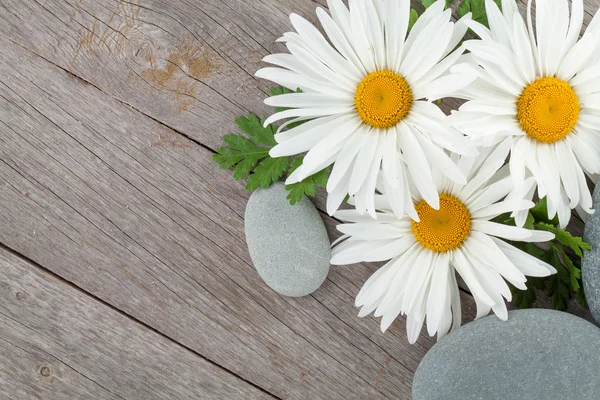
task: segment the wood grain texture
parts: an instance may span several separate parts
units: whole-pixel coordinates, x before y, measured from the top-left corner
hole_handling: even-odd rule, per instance
[[[314,21],[314,8],[325,1],[293,0],[2,0],[0,8],[0,241],[76,286],[279,398],[393,398],[408,399],[413,372],[433,340],[423,335],[415,346],[407,345],[402,318],[383,336],[376,319],[356,317],[354,294],[379,265],[367,264],[333,268],[323,287],[311,296],[299,299],[281,298],[265,287],[250,264],[243,233],[243,215],[248,193],[225,171],[219,171],[209,159],[225,133],[236,130],[232,119],[249,111],[264,116],[272,111],[262,103],[270,85],[252,77],[266,54],[284,50],[274,40],[291,27],[286,15],[294,11]],[[473,319],[473,299],[463,292],[464,320]],[[335,220],[323,215],[331,237],[336,237]],[[323,195],[315,203],[323,210]]]
[[[374,318],[358,319],[353,303],[354,294],[377,266],[369,265],[335,268],[322,289],[315,295],[299,299],[281,298],[265,287],[251,265],[244,240],[242,216],[248,193],[211,162],[211,152],[79,79],[17,45],[0,39],[4,55],[0,65],[1,179],[0,203],[2,207],[0,240],[60,276],[249,381],[282,398],[409,398],[411,378],[416,366],[433,341],[423,336],[415,347],[407,344],[402,320],[383,336]],[[162,133],[173,143],[167,147],[154,145]],[[465,295],[466,318],[472,318],[472,300]]]
[[[24,400],[33,399],[218,399],[268,399],[272,397],[168,339],[150,330],[28,262],[0,247],[0,359],[0,398]]]

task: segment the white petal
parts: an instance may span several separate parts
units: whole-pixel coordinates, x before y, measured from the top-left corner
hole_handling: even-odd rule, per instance
[[[363,240],[374,240],[397,239],[408,235],[411,231],[411,224],[408,220],[403,222],[387,224],[378,222],[346,224],[342,224],[337,226],[338,231],[350,235],[356,239]]]
[[[343,265],[356,263],[364,261],[364,255],[370,252],[375,252],[384,247],[397,241],[397,239],[375,240],[360,240],[355,238],[351,238],[335,246],[332,251],[331,263],[334,265]]]
[[[495,2],[491,0],[485,0],[485,8],[488,19],[490,30],[495,41],[505,46],[510,46],[509,37],[509,28],[504,17],[502,13]],[[506,12],[509,10],[503,10]]]
[[[514,188],[511,177],[507,177],[490,185],[482,191],[481,191],[479,195],[471,199],[466,204],[470,211],[473,213],[483,208],[491,205],[507,196],[507,194]]]
[[[536,258],[497,238],[492,238],[492,239],[509,259],[520,269],[522,273],[528,276],[539,277],[544,277],[556,273],[556,269],[548,264]]]
[[[583,20],[584,9],[582,0],[572,0],[571,17],[568,30],[567,36],[563,45],[562,54],[565,55],[575,44],[579,38]]]
[[[457,73],[444,76],[434,80],[422,91],[421,96],[431,101],[435,101],[453,94],[474,82],[477,76],[469,71],[462,73]]]
[[[270,67],[266,67],[257,71],[255,75],[256,77],[269,80],[281,86],[283,86],[295,92],[299,88],[306,92],[307,91],[312,91],[329,94],[335,96],[346,96],[348,92],[341,91],[329,84],[323,81],[319,81],[286,69]]]
[[[317,15],[325,32],[332,43],[342,56],[351,62],[354,67],[354,72],[350,66],[349,71],[358,79],[367,74],[367,73],[347,38],[343,32],[343,28],[339,27],[334,21],[320,6],[317,10]],[[333,14],[334,9],[335,8],[329,7]],[[339,4],[337,0],[334,3]],[[342,3],[342,7],[346,7]]]
[[[580,40],[575,45],[566,55],[556,75],[560,79],[568,81],[583,67],[592,55],[594,55],[594,50],[597,46],[597,38],[591,34],[587,34]]]
[[[379,139],[378,146],[369,169],[369,174],[368,174],[364,184],[356,195],[357,203],[356,202],[358,209],[358,200],[360,195],[364,195],[366,199],[365,205],[368,213],[374,218],[376,218],[376,212],[374,200],[377,179],[380,171],[381,161],[384,149],[385,141],[383,140],[384,132],[380,130],[379,135]]]
[[[369,139],[368,134],[369,128],[363,125],[349,138],[339,153],[327,183],[327,191],[332,192],[333,188],[337,187],[342,178],[349,169],[353,169],[353,163],[359,151]]]
[[[386,285],[393,290],[388,290],[374,314],[376,316],[382,316],[381,325],[382,333],[386,330],[402,311],[402,305],[406,288],[407,277],[415,267],[415,262],[419,257],[423,250],[420,245],[416,245],[397,259],[398,271],[390,280]]]
[[[269,153],[271,157],[275,158],[280,157],[298,154],[309,150],[325,136],[338,127],[340,122],[346,120],[345,116],[332,116],[312,121],[305,123],[298,127],[282,133],[274,135],[279,144],[272,148]]]
[[[320,117],[334,115],[347,114],[353,111],[355,107],[334,107],[312,108],[307,108],[291,109],[283,111],[276,113],[271,116],[264,122],[264,126],[266,126],[283,119],[294,117]]]
[[[466,179],[455,164],[445,152],[435,145],[428,139],[424,137],[419,132],[415,132],[415,136],[423,149],[429,157],[433,164],[448,178],[453,181],[463,185],[467,183]]]
[[[384,140],[385,144],[384,147],[384,152],[382,158],[382,168],[383,174],[392,188],[396,188],[400,186],[398,180],[398,176],[397,165],[399,161],[399,154],[397,148],[397,131],[395,127],[392,127],[389,131],[385,133]]]
[[[334,215],[341,205],[345,198],[347,194],[348,190],[348,185],[350,178],[351,174],[351,170],[348,169],[344,175],[332,191],[328,192],[327,200],[326,205],[327,212],[330,216]]]
[[[399,140],[402,153],[407,165],[409,172],[418,191],[428,203],[435,209],[439,209],[439,196],[431,175],[430,167],[426,157],[417,140],[412,132],[410,127],[404,123],[399,124],[400,130]]]
[[[485,164],[469,182],[465,185],[460,194],[460,197],[466,201],[480,188],[487,183],[500,168],[503,165],[510,150],[512,139],[508,138],[498,145],[486,160]]]
[[[429,335],[432,336],[436,333],[442,321],[444,311],[446,308],[448,282],[449,257],[448,253],[439,253],[435,262],[427,302],[427,327]]]
[[[361,124],[361,121],[357,118],[351,116],[347,118],[340,118],[339,121],[340,125],[333,130],[312,147],[308,153],[304,158],[303,164],[306,169],[308,165],[312,165],[317,163],[323,159],[331,156],[331,150],[334,148],[338,148],[341,150],[349,136],[353,134]]]
[[[379,141],[379,134],[374,129],[368,134],[369,138],[359,152],[356,159],[349,185],[349,193],[351,196],[357,193],[362,186],[369,173],[371,165],[375,156]]]
[[[304,62],[312,57],[306,57],[310,54],[315,60],[322,62],[339,76],[349,82],[361,78],[357,71],[353,69],[353,65],[340,55],[327,41],[318,30],[310,22],[296,14],[292,13],[290,16],[290,20],[298,33],[307,52],[300,53],[302,56],[298,58]],[[289,48],[291,43],[287,43]]]
[[[455,249],[453,256],[453,264],[457,271],[461,276],[471,291],[476,300],[481,302],[487,306],[492,307],[495,303],[493,299],[485,292],[473,270],[473,266],[460,249]]]
[[[517,61],[521,67],[521,71],[527,82],[533,82],[535,78],[536,69],[534,53],[527,33],[525,24],[522,18],[517,11],[513,16],[512,43]]]
[[[338,210],[334,215],[335,218],[345,222],[368,222],[372,223],[373,219],[369,216],[367,216],[360,214],[354,209],[345,209],[341,210]],[[377,220],[379,222],[397,222],[398,218],[394,214],[390,213],[378,213]]]
[[[462,319],[460,293],[456,278],[456,274],[453,267],[450,267],[449,270],[450,283],[449,287],[451,288],[452,293],[451,297],[452,307],[452,330],[454,330],[461,326]]]
[[[527,210],[533,207],[534,203],[528,200],[515,199],[511,201],[503,201],[483,208],[477,211],[471,213],[472,218],[490,219],[494,218],[504,213],[512,212],[516,211]]]
[[[533,231],[522,228],[500,224],[494,222],[482,220],[474,220],[472,223],[472,229],[494,236],[510,240],[515,240],[527,242],[539,242],[552,240],[554,237],[553,233],[542,231]]]
[[[350,3],[350,13],[351,31],[346,33],[349,37],[351,43],[356,53],[367,71],[376,71],[376,66],[372,51],[366,35],[366,28],[363,24],[361,13],[358,3],[355,0]]]
[[[412,269],[406,280],[406,289],[402,305],[402,309],[408,314],[414,305],[418,307],[418,302],[420,295],[424,293],[427,286],[429,278],[433,270],[434,262],[434,253],[424,248],[415,261]]]
[[[350,107],[354,105],[354,100],[350,98],[343,99],[343,98],[336,97],[321,93],[291,93],[289,94],[278,95],[266,99],[265,104],[270,106],[277,107],[307,108],[316,107],[329,107],[333,104],[344,107]]]
[[[589,174],[595,174],[600,173],[600,156],[595,150],[585,143],[575,134],[569,134],[565,139],[569,145],[570,145],[585,171]]]
[[[539,165],[543,167],[538,171],[537,178],[543,182],[548,191],[547,197],[548,203],[548,215],[550,219],[556,215],[557,205],[560,195],[560,174],[558,168],[553,144],[539,143],[537,145],[537,152]]]
[[[410,7],[410,2],[406,1],[385,1],[387,8],[385,24],[385,32],[387,56],[387,68],[395,71],[399,70],[400,63],[402,59],[404,45],[404,41],[406,37],[409,19]]]
[[[468,25],[471,30],[482,40],[489,41],[493,41],[493,39],[490,31],[487,27],[480,23],[474,20],[470,20],[472,21],[468,21]]]
[[[569,207],[574,208],[579,203],[580,195],[577,174],[577,169],[579,166],[576,159],[569,146],[563,141],[555,142],[555,147],[556,159],[558,163],[558,169],[560,173],[562,184],[567,195],[571,201]]]
[[[484,258],[475,256],[476,253],[482,254],[482,250],[477,248],[477,242],[473,241],[465,242],[463,249],[469,258],[475,262],[477,262],[477,268],[474,269],[480,281],[483,285],[486,291],[497,303],[495,304],[504,303],[500,296],[504,297],[507,301],[511,301],[512,297],[512,294],[509,287],[506,283],[502,276],[495,268],[491,266],[489,261]]]
[[[482,233],[473,231],[467,241],[474,243],[470,248],[472,256],[478,261],[486,264],[501,275],[515,286],[525,289],[526,276],[517,268],[496,244],[497,240],[500,240]]]

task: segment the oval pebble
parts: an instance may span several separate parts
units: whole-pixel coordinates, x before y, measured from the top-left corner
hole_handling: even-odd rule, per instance
[[[528,399],[600,399],[600,329],[586,320],[564,312],[541,309],[511,310],[508,321],[502,321],[494,316],[489,316],[468,324],[447,336],[431,348],[417,369],[413,383],[413,400]]]
[[[305,197],[302,201],[292,206],[286,197],[287,193],[284,183],[277,183],[266,189],[259,189],[252,194],[247,205],[245,215],[245,233],[250,255],[257,271],[266,284],[279,294],[292,297],[306,296],[318,289],[324,281],[329,271],[331,254],[329,238],[323,222],[318,211],[309,199]]]
[[[598,184],[594,190],[593,201],[596,212],[588,217],[585,224],[584,235],[584,240],[592,246],[592,250],[584,254],[582,265],[582,277],[585,295],[590,310],[595,321],[600,324],[600,211],[598,208],[600,204],[600,190]]]

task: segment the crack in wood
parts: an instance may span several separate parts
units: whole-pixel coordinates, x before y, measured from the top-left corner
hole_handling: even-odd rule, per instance
[[[205,357],[201,354],[190,348],[176,341],[149,325],[109,303],[82,288],[74,283],[67,280],[48,269],[38,263],[1,242],[0,243],[0,255],[2,250],[22,260],[22,261],[46,275],[53,278],[57,282],[67,286],[107,308],[118,313],[129,320],[142,327],[160,336],[171,343],[198,357],[216,367],[230,374],[274,399],[281,399],[252,382],[248,381],[235,373]],[[57,358],[49,354],[51,356],[91,381],[97,384],[106,390],[109,390],[80,371],[67,364],[64,360]],[[14,321],[21,324],[21,321]],[[0,337],[0,339],[7,340],[5,339]],[[22,348],[23,351],[28,351]],[[124,398],[118,395],[119,398]]]

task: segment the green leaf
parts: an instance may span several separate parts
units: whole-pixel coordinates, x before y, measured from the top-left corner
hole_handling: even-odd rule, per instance
[[[476,20],[480,23],[482,18],[485,18],[487,26],[487,16],[485,12],[485,0],[463,0],[457,10],[459,18],[461,18],[471,11],[472,15],[472,19]]]
[[[253,173],[248,177],[248,181],[246,187],[247,190],[252,191],[260,187],[265,188],[269,187],[271,184],[280,180],[284,173],[288,169],[290,162],[290,157],[272,158],[269,157],[264,159],[255,169]]]
[[[581,274],[581,270],[575,266],[573,262],[563,249],[557,246],[557,250],[558,250],[562,259],[563,263],[567,268],[569,272],[570,276],[570,281],[572,290],[576,293],[579,291],[580,287],[579,281],[580,281],[582,276]]]
[[[304,157],[301,156],[294,159],[291,164],[288,173],[288,175],[290,175],[298,168],[302,165]]]
[[[533,243],[525,243],[524,246],[524,251],[525,251],[529,254],[539,259],[543,258],[546,252],[538,247]]]
[[[213,160],[220,165],[221,169],[226,169],[235,166],[234,177],[236,180],[243,179],[257,163],[260,159],[268,156],[269,149],[257,145],[243,136],[231,134],[223,136],[226,146],[222,146],[217,149],[217,154],[213,155]]]
[[[588,306],[588,304],[585,296],[583,284],[580,289],[576,294],[576,301],[580,304],[587,308]]]
[[[270,91],[271,96],[275,96],[284,94],[291,93],[291,90],[288,89],[280,86],[276,86],[271,88]]]
[[[529,277],[526,283],[527,290],[521,291],[511,287],[513,294],[513,302],[516,306],[521,308],[530,306],[535,299],[535,289],[545,289],[546,295],[550,296],[554,307],[560,310],[566,309],[568,301],[574,294],[577,301],[582,304],[587,304],[583,293],[581,266],[581,257],[584,251],[590,250],[590,246],[579,237],[575,237],[570,233],[559,228],[557,218],[550,221],[547,215],[547,203],[544,197],[529,212],[524,226],[526,229],[550,231],[555,234],[555,239],[548,242],[550,249],[546,251],[541,249],[534,243],[515,242],[507,241],[507,242],[525,252],[551,265],[557,270],[556,274],[547,277],[537,278]],[[493,220],[496,222],[515,226],[515,221],[508,214],[504,214]]]
[[[270,92],[271,96],[275,96],[284,94],[297,93],[302,93],[302,90],[298,87],[295,92],[287,88],[279,86],[277,86],[272,88],[271,87]]]
[[[533,230],[535,229],[534,225],[535,221],[535,219],[531,213],[532,212],[529,212],[525,223],[523,227],[527,229]]]
[[[570,275],[566,268],[563,265],[558,254],[559,251],[556,245],[552,244],[550,249],[546,254],[545,261],[554,267],[557,271],[557,273],[548,277],[548,284],[546,294],[551,297],[553,306],[558,310],[562,311],[566,310],[567,304],[567,300],[571,297],[568,285],[570,284]]]
[[[269,125],[264,128],[263,123],[255,114],[249,114],[249,117],[240,117],[235,120],[240,130],[248,135],[252,141],[258,144],[268,146],[275,146],[277,143],[274,138],[275,130],[273,126]]]
[[[530,308],[537,298],[536,293],[534,289],[528,285],[526,290],[521,290],[515,287],[511,284],[509,284],[513,296],[512,299],[512,303],[517,307],[522,309],[525,308]]]
[[[465,15],[470,12],[472,13],[472,19],[488,27],[489,27],[487,14],[485,7],[485,0],[463,0],[458,9],[458,15],[461,19]],[[494,0],[495,4],[496,3],[501,10],[501,0]]]
[[[534,216],[535,220],[539,222],[543,222],[554,225],[558,225],[559,223],[557,215],[552,219],[548,219],[547,199],[544,197],[538,201],[532,209],[530,209],[530,213]]]
[[[547,199],[548,198],[544,197],[538,201],[534,206],[534,207],[530,209],[530,213],[539,221],[543,221],[543,220],[547,219],[547,213],[548,215],[547,206]]]
[[[304,195],[314,197],[316,194],[316,186],[325,187],[330,173],[330,168],[328,167],[312,175],[297,183],[285,186],[288,191],[287,199],[291,202],[289,204],[293,205],[301,201],[304,197]],[[303,157],[299,157],[293,160],[288,174],[292,173],[303,163]]]
[[[269,150],[277,144],[274,138],[276,127],[272,126],[263,126],[263,122],[255,114],[250,114],[246,117],[240,117],[235,120],[239,128],[246,136],[242,134],[228,134],[223,137],[225,145],[217,148],[217,154],[213,155],[213,160],[223,169],[234,168],[233,175],[234,179],[241,180],[250,175],[247,186],[248,190],[254,190],[259,187],[267,187],[281,178],[289,164],[289,158],[274,159],[269,156]]]
[[[234,169],[233,176],[235,180],[241,180],[245,178],[250,172],[254,168],[258,161],[258,159],[253,157],[249,157],[239,162]]]
[[[432,5],[437,1],[435,0],[422,0],[422,4],[425,9]]]
[[[419,17],[417,12],[415,9],[411,9],[410,11],[408,28],[408,32],[410,32],[410,31],[418,19],[418,17]]]
[[[549,231],[555,234],[557,241],[561,244],[572,249],[575,254],[579,257],[583,257],[582,251],[587,251],[591,250],[591,246],[587,243],[583,241],[581,237],[574,236],[570,233],[564,230],[557,228],[552,225],[545,223],[539,223],[538,225],[541,229]]]

